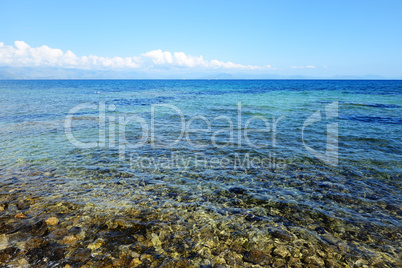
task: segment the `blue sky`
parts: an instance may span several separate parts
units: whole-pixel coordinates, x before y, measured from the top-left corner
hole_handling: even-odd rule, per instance
[[[283,75],[304,75],[322,77],[337,75],[377,75],[402,78],[402,15],[402,1],[321,1],[180,1],[71,1],[2,1],[0,11],[0,66],[42,66],[95,69],[131,69],[144,72],[163,71],[172,73],[185,70],[191,72],[211,71],[228,73],[232,72],[265,73]],[[31,48],[46,47],[57,50],[27,51],[23,45],[16,47],[15,41],[22,41]],[[75,58],[58,54],[58,50],[74,53]],[[90,55],[97,57],[83,60],[82,57]],[[113,62],[113,57],[120,57]],[[177,55],[173,52],[184,52]],[[53,60],[48,57],[58,58]]]

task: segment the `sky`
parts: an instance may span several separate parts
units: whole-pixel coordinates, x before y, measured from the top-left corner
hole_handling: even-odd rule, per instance
[[[87,70],[130,70],[145,73],[164,73],[168,75],[178,73],[225,73],[276,74],[282,76],[300,75],[317,77],[378,75],[388,78],[402,78],[402,0],[312,1],[267,0],[237,1],[84,1],[0,1],[0,67],[42,67],[73,68]]]

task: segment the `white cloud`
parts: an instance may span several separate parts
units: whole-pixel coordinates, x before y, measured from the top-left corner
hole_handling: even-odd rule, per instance
[[[312,65],[308,65],[306,66],[291,66],[291,69],[313,69],[317,67]]]
[[[13,46],[8,46],[0,41],[0,66],[22,66],[26,67],[37,66],[45,66],[69,68],[90,69],[123,69],[127,68],[144,69],[188,68],[195,69],[222,69],[245,70],[275,70],[269,65],[262,66],[250,65],[244,65],[231,62],[224,62],[217,60],[206,60],[201,56],[197,56],[187,55],[183,52],[171,52],[159,50],[154,50],[144,53],[139,56],[129,57],[121,58],[123,57],[103,57],[92,55],[79,57],[69,50],[65,52],[59,49],[51,48],[45,45],[38,47],[32,47],[23,41],[15,41]]]
[[[94,56],[92,55],[79,57],[69,50],[66,53],[59,49],[51,48],[45,45],[35,48],[31,47],[23,41],[15,41],[14,46],[4,46],[4,42],[0,44],[0,65],[13,66],[44,66],[74,68],[90,69],[99,68],[139,68],[141,59],[138,57],[128,57],[124,58],[118,57],[111,58]]]

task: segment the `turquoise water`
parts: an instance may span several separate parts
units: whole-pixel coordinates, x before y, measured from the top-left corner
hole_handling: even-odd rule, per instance
[[[28,215],[27,221],[55,215],[60,219],[60,228],[68,229],[76,224],[86,233],[77,239],[82,247],[91,249],[91,260],[71,260],[78,248],[56,241],[63,252],[53,263],[74,265],[94,261],[92,256],[104,256],[111,259],[122,259],[122,247],[126,246],[139,255],[139,261],[145,266],[181,261],[193,266],[212,265],[234,266],[261,265],[303,265],[400,266],[402,202],[401,188],[402,154],[402,81],[344,81],[180,80],[137,80],[57,81],[0,81],[0,197],[10,203],[26,200],[32,203],[30,208],[22,211]],[[107,230],[129,230],[134,223],[146,226],[130,240],[102,235],[99,226],[107,225]],[[7,245],[23,249],[28,239],[10,235]],[[10,205],[0,218],[5,222],[19,211]],[[71,118],[73,138],[82,145],[73,142],[66,133],[66,121]],[[101,237],[105,242],[100,248],[92,249],[89,245]],[[72,115],[71,110],[85,103],[92,105],[78,110]],[[20,252],[11,263],[23,258],[32,261]],[[152,255],[153,260],[141,259],[144,254]],[[90,148],[82,148],[87,143],[98,143]],[[118,225],[117,220],[126,222],[128,226]],[[187,240],[185,249],[181,248],[183,239]],[[287,246],[288,255],[279,250]],[[135,253],[129,253],[131,259],[136,259]],[[35,264],[44,263],[40,257]]]

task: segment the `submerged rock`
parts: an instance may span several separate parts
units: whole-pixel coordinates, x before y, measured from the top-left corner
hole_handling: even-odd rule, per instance
[[[68,232],[69,233],[73,235],[77,235],[81,233],[81,228],[76,226],[74,226],[70,228]]]
[[[58,224],[59,223],[59,219],[55,217],[51,217],[47,219],[46,222],[47,225],[51,225],[53,226]]]
[[[16,215],[15,216],[16,219],[23,219],[27,218],[27,216],[21,212],[22,213],[19,213]]]
[[[52,262],[61,262],[64,258],[65,254],[63,249],[61,245],[57,243],[52,243],[50,244],[46,244],[48,245],[42,247],[34,248],[28,250],[25,255],[28,259],[29,263],[33,266],[45,266],[43,267],[50,266],[46,264],[48,264]]]
[[[263,252],[259,250],[253,250],[246,252],[243,256],[243,260],[254,264],[258,264],[265,261],[268,257],[268,255]]]
[[[280,245],[276,247],[273,252],[274,254],[281,257],[281,258],[285,258],[291,255],[290,254],[290,253],[287,247],[283,245]]]
[[[101,247],[105,242],[102,238],[98,238],[97,240],[92,243],[88,245],[88,249],[93,250],[95,250]]]
[[[75,244],[78,240],[78,238],[76,236],[72,235],[68,236],[67,236],[62,239],[61,244]]]
[[[231,187],[229,190],[229,192],[239,195],[242,195],[247,193],[247,192],[244,188],[238,187]]]
[[[0,263],[4,263],[8,261],[13,259],[15,256],[19,254],[21,250],[15,247],[9,247],[0,251]]]
[[[40,237],[35,237],[26,243],[26,249],[29,249],[43,247],[49,244],[49,242],[44,239]]]
[[[8,203],[3,202],[5,203],[0,203],[0,212],[2,212],[8,209]]]
[[[68,231],[66,229],[62,228],[61,229],[57,229],[53,231],[48,235],[49,239],[57,240],[62,238],[67,235],[68,235]]]
[[[274,238],[275,238],[287,241],[293,241],[294,239],[293,235],[287,231],[279,229],[275,229],[273,228],[269,230],[270,235]]]
[[[18,202],[16,205],[17,209],[20,210],[25,210],[29,208],[30,208],[30,204],[26,201],[20,201],[22,202]]]
[[[0,250],[2,250],[8,247],[8,238],[5,234],[1,234],[3,235],[0,235]]]
[[[76,250],[69,259],[69,261],[70,261],[77,264],[83,264],[87,262],[91,257],[91,252],[89,249],[85,248],[80,248]]]

